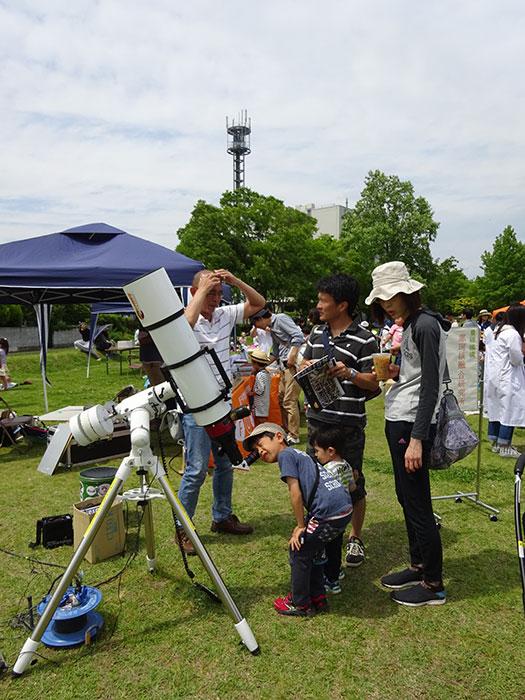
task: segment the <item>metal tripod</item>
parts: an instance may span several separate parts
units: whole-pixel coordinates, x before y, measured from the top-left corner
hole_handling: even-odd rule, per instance
[[[199,538],[192,522],[176,495],[158,458],[153,455],[149,442],[145,446],[143,439],[139,447],[133,440],[134,434],[131,430],[131,453],[122,460],[112,483],[82,539],[57,587],[33,631],[26,641],[19,654],[12,671],[13,677],[19,677],[31,661],[44,633],[74,576],[85,556],[121,488],[133,469],[137,469],[143,475],[149,472],[158,483],[161,491],[168,501],[176,517],[181,524],[207,572],[215,586],[219,597],[234,621],[234,626],[242,641],[251,653],[257,655],[260,650],[250,627],[239,611],[206,549]],[[144,511],[148,569],[152,572],[156,569],[156,560],[153,536],[153,524],[150,499],[146,499]],[[140,407],[133,410],[130,425],[149,431],[150,412],[145,408]]]

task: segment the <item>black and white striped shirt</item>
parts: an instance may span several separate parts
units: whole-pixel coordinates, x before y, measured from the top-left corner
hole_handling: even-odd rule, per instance
[[[344,363],[347,367],[352,368],[359,372],[370,373],[373,366],[372,354],[377,352],[377,343],[373,334],[361,327],[357,321],[353,321],[344,332],[333,338],[328,324],[314,327],[308,339],[304,355],[304,359],[318,360],[327,354],[322,337],[325,328],[328,335],[328,341],[335,359]],[[307,416],[322,422],[366,426],[365,397],[365,391],[356,386],[351,380],[339,379],[344,391],[344,395],[330,405],[319,412],[315,412],[312,408],[308,409]]]

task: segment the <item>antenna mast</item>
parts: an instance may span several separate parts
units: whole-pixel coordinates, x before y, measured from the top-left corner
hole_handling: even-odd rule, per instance
[[[236,121],[232,118],[231,125],[226,117],[227,141],[227,153],[233,156],[233,189],[235,190],[245,186],[245,156],[251,153],[250,145],[251,121],[247,116],[247,110],[241,110]]]

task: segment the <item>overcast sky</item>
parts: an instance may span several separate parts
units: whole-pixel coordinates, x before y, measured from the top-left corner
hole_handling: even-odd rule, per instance
[[[232,187],[232,158],[226,154],[225,119],[247,109],[252,121],[252,154],[246,158],[246,185],[262,194],[276,196],[290,206],[313,202],[319,206],[358,200],[368,171],[377,169],[413,183],[416,195],[426,197],[440,226],[433,252],[439,258],[455,255],[469,277],[479,273],[480,256],[509,223],[523,241],[525,228],[525,3],[521,0],[443,0],[439,3],[402,0],[247,0],[240,2],[153,0],[138,3],[133,0],[0,0],[0,118],[1,138],[0,243],[101,221],[173,248],[177,229],[186,224],[198,198],[216,204],[222,192]]]

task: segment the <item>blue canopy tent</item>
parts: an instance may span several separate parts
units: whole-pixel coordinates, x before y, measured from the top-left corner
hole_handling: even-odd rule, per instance
[[[33,305],[37,314],[41,349],[41,367],[47,411],[46,371],[47,339],[50,308],[52,303],[128,302],[121,286],[160,267],[165,268],[175,287],[189,287],[195,274],[203,268],[202,264],[165,247],[135,236],[104,223],[93,223],[59,232],[0,245],[0,303]]]

